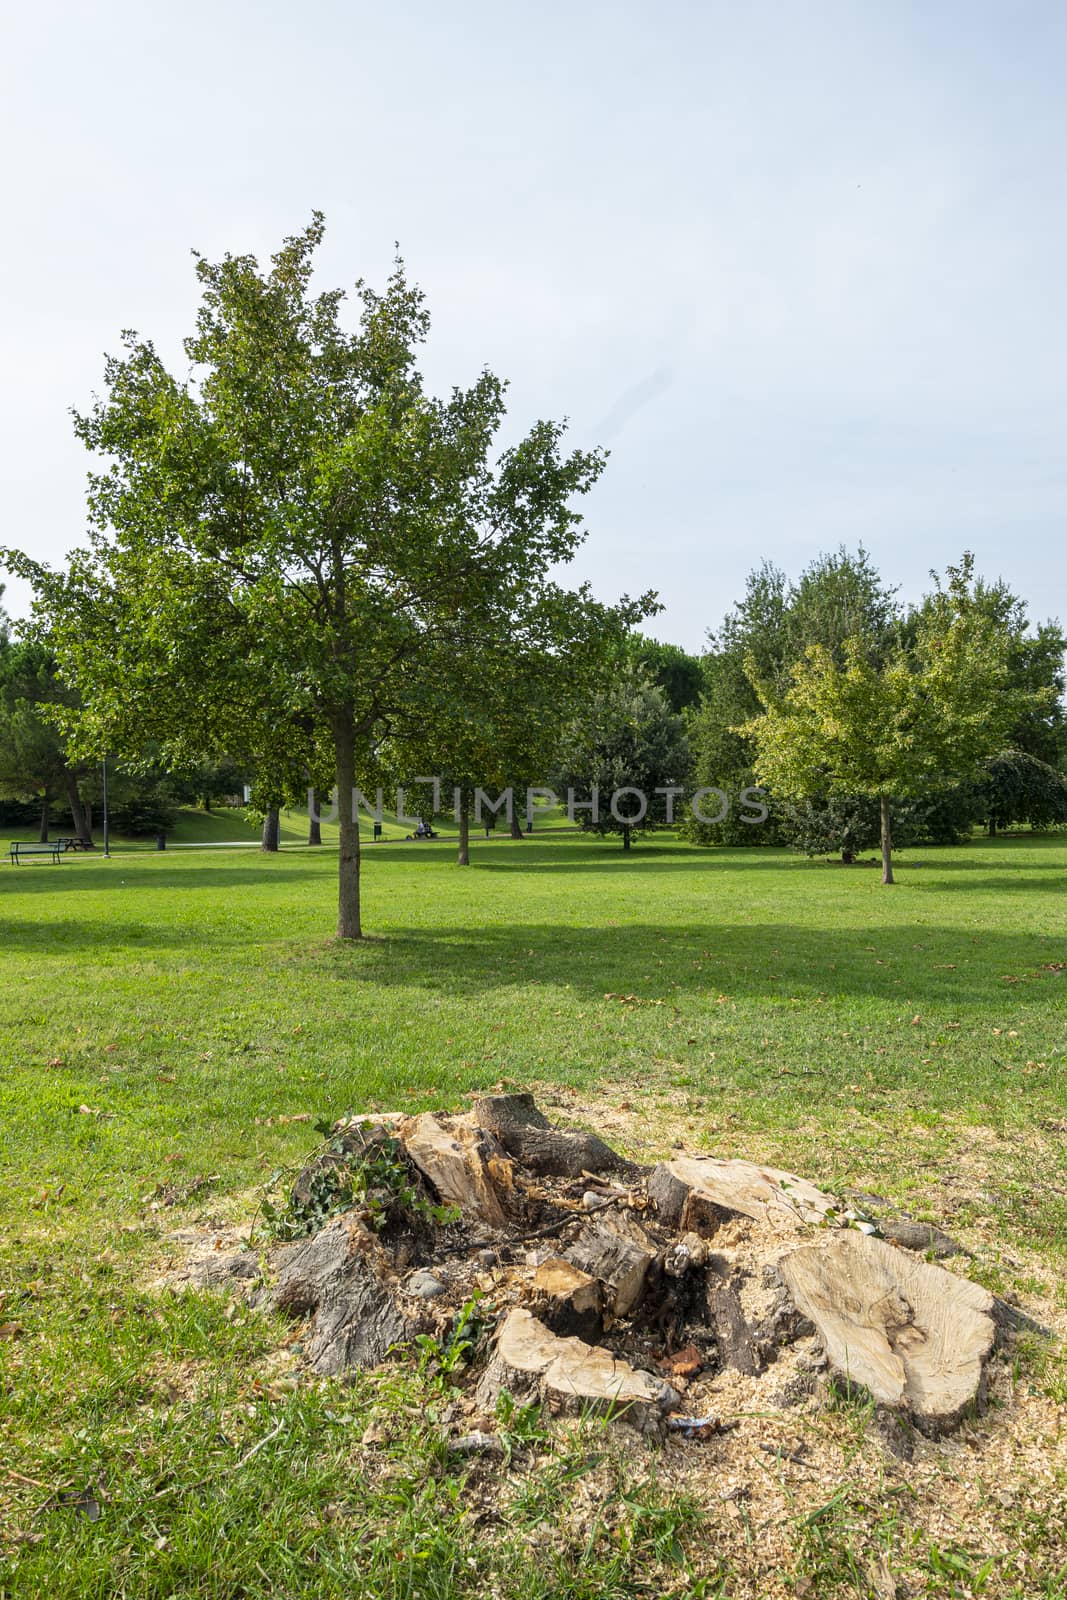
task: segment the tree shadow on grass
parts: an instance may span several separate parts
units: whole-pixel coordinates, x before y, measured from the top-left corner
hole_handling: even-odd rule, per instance
[[[754,997],[778,999],[787,1007],[793,999],[890,998],[911,1009],[923,1001],[963,1013],[969,1005],[999,1003],[1006,991],[1060,1007],[1067,999],[1067,979],[1047,967],[1063,956],[1062,940],[1050,935],[903,926],[835,931],[768,922],[740,927],[698,923],[585,928],[539,924],[511,925],[453,933],[442,931],[395,932],[376,945],[319,949],[314,960],[335,980],[392,988],[422,989],[475,1001],[495,991],[542,985],[568,989],[578,997],[640,1006],[661,1001],[670,1004],[692,996],[728,1001]],[[299,966],[308,958],[296,952],[288,959]]]
[[[516,873],[534,868],[559,871],[604,871],[637,875],[660,872],[750,873],[772,871],[814,875],[843,874],[847,879],[867,877],[880,872],[880,857],[867,853],[856,863],[846,864],[834,856],[809,858],[779,845],[754,845],[744,848],[693,845],[664,837],[641,841],[626,853],[617,841],[570,836],[565,840],[515,840],[513,850],[479,850],[477,838],[471,844],[471,871],[490,873]],[[1050,887],[1061,884],[1067,863],[1067,838],[1052,836],[1029,836],[1008,842],[982,840],[955,846],[920,845],[903,847],[894,852],[894,868],[904,883],[910,873],[951,872],[955,874],[986,873],[988,884],[1001,887],[1009,876],[1044,874]],[[1019,851],[1056,851],[1054,859],[1021,858]],[[437,865],[445,864],[439,846],[433,846]]]
[[[207,890],[309,883],[321,876],[327,879],[336,874],[336,860],[331,873],[310,872],[308,865],[286,865],[277,859],[267,863],[224,866],[198,864],[181,868],[151,868],[151,875],[123,878],[123,868],[118,862],[84,861],[66,864],[51,870],[38,866],[15,869],[0,876],[0,904],[6,892],[47,896],[135,889],[149,895],[156,892],[174,891],[192,894]]]

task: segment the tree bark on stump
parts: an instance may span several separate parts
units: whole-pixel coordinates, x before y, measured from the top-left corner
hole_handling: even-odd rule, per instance
[[[282,1255],[277,1280],[268,1297],[268,1308],[298,1317],[314,1316],[306,1352],[313,1371],[330,1377],[354,1368],[373,1366],[383,1362],[395,1346],[411,1338],[417,1325],[417,1314],[407,1315],[385,1283],[376,1262],[376,1242],[368,1230],[350,1215],[341,1215],[308,1239],[289,1246]]]
[[[584,1229],[579,1239],[564,1252],[565,1259],[602,1285],[606,1293],[609,1311],[616,1317],[628,1317],[640,1301],[648,1273],[656,1258],[655,1249],[647,1249],[593,1221]]]
[[[658,1217],[667,1226],[700,1230],[699,1222],[714,1223],[716,1210],[721,1213],[737,1213],[760,1221],[769,1216],[796,1223],[824,1223],[836,1208],[832,1198],[795,1174],[741,1160],[680,1156],[654,1169],[649,1184],[649,1195],[657,1207]]]
[[[762,1365],[753,1335],[745,1317],[737,1291],[730,1282],[711,1271],[708,1276],[707,1291],[707,1305],[716,1337],[721,1365],[731,1367],[745,1375],[755,1375],[760,1372]]]
[[[477,1403],[490,1411],[503,1389],[517,1399],[543,1399],[554,1412],[615,1415],[645,1433],[660,1430],[665,1414],[678,1404],[680,1396],[667,1383],[612,1356],[604,1347],[587,1345],[581,1339],[556,1336],[528,1311],[522,1308],[511,1310],[498,1332],[494,1354],[476,1390]]]
[[[499,1152],[484,1148],[493,1142],[482,1130],[453,1118],[448,1125],[430,1113],[423,1113],[401,1127],[401,1136],[405,1149],[424,1177],[428,1179],[442,1202],[457,1205],[465,1215],[497,1228],[505,1227],[507,1219],[501,1200],[493,1181],[490,1158]]]
[[[474,1103],[473,1116],[478,1125],[495,1135],[509,1155],[536,1174],[579,1178],[583,1173],[612,1171],[631,1176],[640,1175],[643,1169],[619,1155],[594,1134],[554,1128],[537,1108],[531,1094],[485,1096]]]

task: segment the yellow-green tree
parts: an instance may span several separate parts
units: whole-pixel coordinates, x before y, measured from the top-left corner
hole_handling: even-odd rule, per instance
[[[981,762],[1001,748],[1007,730],[1022,711],[1020,690],[1012,689],[1008,667],[1009,630],[975,600],[972,558],[966,554],[889,651],[875,653],[859,637],[847,640],[838,656],[822,645],[813,645],[794,666],[783,690],[763,679],[754,660],[748,661],[749,676],[765,710],[738,730],[755,741],[758,780],[777,794],[793,798],[869,794],[880,801],[883,883],[893,883],[889,805],[974,776]]]

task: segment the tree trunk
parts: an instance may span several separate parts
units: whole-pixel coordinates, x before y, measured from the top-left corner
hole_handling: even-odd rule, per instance
[[[342,939],[358,939],[362,937],[360,902],[360,846],[357,817],[353,803],[353,792],[355,785],[355,738],[351,712],[341,712],[334,724],[337,794],[339,821],[339,873],[337,938]]]
[[[841,851],[841,858],[842,864],[850,865],[855,863],[855,855],[853,849],[845,847]]]
[[[882,875],[882,885],[894,883],[892,864],[889,800],[889,796],[881,795],[880,800]]]
[[[459,835],[457,861],[459,865],[469,865],[469,814],[465,797],[463,797],[460,804],[458,821]]]
[[[39,833],[39,842],[44,843],[49,842],[49,797],[46,792],[42,799],[41,806]]]
[[[320,798],[317,790],[312,789],[309,796],[310,800],[308,846],[322,846],[321,832],[320,811],[319,806]]]
[[[614,1232],[609,1221],[604,1226],[593,1219],[585,1224],[579,1239],[566,1250],[564,1259],[601,1284],[607,1292],[609,1309],[615,1318],[628,1316],[641,1299],[649,1271],[656,1259],[655,1246],[649,1240],[649,1249]]]
[[[350,1213],[339,1215],[309,1238],[298,1241],[279,1253],[277,1276],[267,1302],[270,1308],[302,1319],[315,1316],[303,1347],[310,1368],[319,1375],[335,1376],[357,1368],[379,1366],[396,1347],[408,1343],[418,1327],[399,1296],[386,1278],[374,1253],[380,1249],[375,1236]]]
[[[628,825],[624,825],[622,830],[623,846],[624,851],[629,851],[631,847],[631,830]]]
[[[988,819],[988,838],[994,838],[997,834],[997,821],[995,817],[990,815]]]
[[[513,802],[511,813],[510,824],[510,837],[514,840],[521,840],[523,836],[520,816]]]
[[[74,831],[81,844],[87,849],[93,848],[93,844],[75,775],[68,771],[65,778],[68,801],[71,812]]]
[[[271,807],[267,812],[264,818],[262,833],[261,850],[267,852],[277,852],[279,848],[280,822],[278,807]]]

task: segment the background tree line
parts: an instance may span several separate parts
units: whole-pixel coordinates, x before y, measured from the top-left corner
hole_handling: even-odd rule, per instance
[[[975,577],[969,557],[914,606],[903,606],[862,549],[819,556],[792,584],[781,570],[766,562],[750,573],[744,596],[709,637],[700,703],[689,717],[695,777],[727,788],[763,780],[770,792],[770,819],[760,835],[814,854],[840,852],[845,862],[880,841],[883,796],[887,799],[896,842],[953,843],[982,823],[990,832],[1019,823],[1040,828],[1067,823],[1067,718],[1063,703],[1065,634],[1057,621],[1030,624],[1024,603],[1004,584]],[[835,772],[830,726],[842,728],[851,755],[867,750],[867,775]],[[717,826],[690,825],[691,835],[703,842],[750,842],[732,817]],[[912,722],[906,737],[881,689],[895,681],[899,692],[896,714]],[[952,675],[945,671],[945,651],[954,627],[959,648]],[[804,695],[815,705],[789,730],[784,725]],[[967,737],[956,751],[946,747],[966,729]],[[884,757],[885,775],[877,779],[877,755]],[[774,737],[786,739],[775,760]]]
[[[1063,634],[1057,622],[1034,625],[1007,585],[980,580],[967,556],[916,605],[903,606],[862,549],[820,556],[793,582],[770,563],[760,566],[699,657],[635,631],[658,607],[654,594],[609,605],[556,581],[585,538],[577,503],[605,469],[604,451],[565,450],[563,425],[543,419],[502,449],[506,385],[488,370],[442,399],[426,393],[416,358],[430,326],[422,295],[399,261],[381,290],[356,282],[354,326],[346,323],[344,292],[311,288],[324,222],[318,214],[262,267],[253,257],[195,258],[201,299],[181,375],[170,372],[151,341],[131,332],[105,364],[103,391],[75,427],[96,461],[88,481],[88,543],[56,571],[15,550],[0,551],[0,564],[32,582],[36,596],[29,626],[0,634],[0,801],[33,807],[44,832],[58,816],[89,841],[102,753],[115,759],[114,821],[132,831],[157,832],[182,800],[208,803],[250,781],[267,848],[277,848],[278,808],[314,792],[339,794],[338,935],[360,937],[360,835],[347,800],[354,787],[391,789],[431,772],[460,797],[459,862],[467,863],[476,789],[549,782],[581,799],[630,787],[650,797],[643,816],[579,813],[583,826],[631,838],[668,820],[664,787],[767,788],[771,814],[757,835],[732,809],[719,823],[686,823],[698,842],[779,842],[848,859],[878,841],[891,879],[891,841],[957,839],[972,827],[1051,826],[1066,821]]]
[[[432,772],[441,779],[447,812],[460,794],[460,861],[467,861],[476,789],[493,795],[550,780],[562,795],[573,788],[582,826],[630,842],[632,836],[664,824],[667,808],[657,786],[715,786],[733,795],[765,779],[770,816],[756,834],[733,807],[721,823],[701,823],[677,808],[685,834],[698,843],[784,843],[810,855],[839,854],[846,863],[879,844],[882,820],[878,793],[816,782],[777,784],[759,760],[758,721],[820,651],[824,668],[843,672],[850,647],[877,675],[895,651],[907,657],[923,631],[942,628],[948,594],[939,584],[915,606],[902,607],[863,549],[819,556],[794,582],[768,562],[752,571],[743,597],[710,635],[703,657],[633,631],[619,636],[592,671],[577,674],[557,652],[525,657],[501,674],[488,659],[472,672],[479,689],[475,716],[469,696],[437,707],[415,738],[384,734],[361,773],[369,789],[380,782],[393,805],[400,785],[409,785],[408,810],[432,818],[428,788],[411,797],[410,778]],[[968,563],[956,587],[995,645],[1000,672],[994,693],[983,679],[975,750],[961,762],[930,774],[906,749],[888,811],[896,844],[956,842],[981,825],[991,834],[1020,824],[1041,829],[1067,824],[1067,714],[1063,705],[1065,633],[1056,621],[1031,624],[1025,606],[1005,582],[976,579]],[[0,606],[0,818],[12,824],[68,829],[88,840],[100,810],[100,765],[72,755],[51,708],[76,704],[45,645],[34,639],[16,641]],[[252,786],[253,806],[265,820],[264,845],[276,849],[278,807],[303,803],[316,774],[299,762],[265,768],[218,753],[175,767],[148,745],[112,768],[110,809],[116,831],[138,836],[168,829],[180,805],[213,806]],[[637,788],[652,798],[645,816],[631,824],[612,818],[605,797],[620,788]],[[521,839],[524,821],[517,805],[509,816],[484,811],[483,819]],[[862,705],[848,736],[860,745],[863,720],[877,732],[880,709]],[[594,785],[605,799],[595,824],[586,810]],[[323,761],[315,790],[327,804],[329,765]],[[951,725],[966,709],[955,703],[940,710]],[[807,751],[818,746],[809,728],[800,740]],[[322,838],[312,821],[308,842]]]

